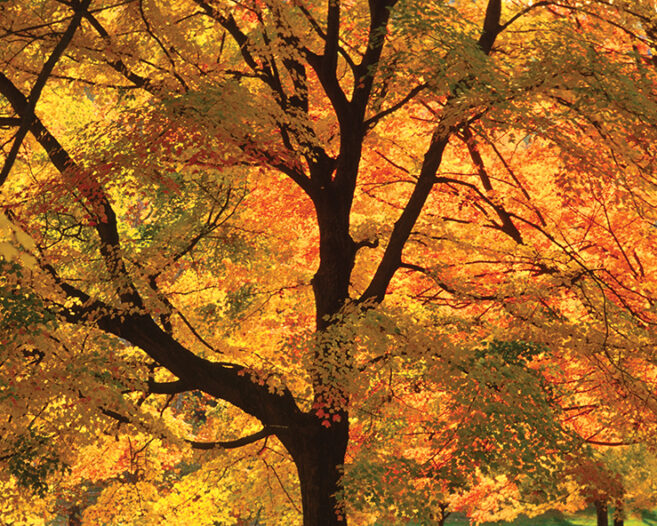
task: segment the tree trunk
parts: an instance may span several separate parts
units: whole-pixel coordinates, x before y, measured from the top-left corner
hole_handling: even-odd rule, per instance
[[[303,526],[346,526],[347,522],[344,512],[340,504],[341,498],[337,493],[341,490],[340,479],[342,475],[349,431],[347,413],[341,412],[339,422],[331,422],[330,427],[325,427],[320,419],[314,414],[307,415],[307,424],[300,429],[296,428],[293,434],[281,438],[284,444],[290,452],[297,468],[300,484],[303,512]]]
[[[78,505],[74,505],[68,512],[68,526],[81,526],[82,522],[81,521],[81,511]]]
[[[446,510],[448,509],[448,505],[443,503],[438,505],[438,509],[439,507],[439,512],[437,518],[437,526],[444,526],[445,522],[447,518],[450,514],[451,513]]]
[[[623,505],[622,501],[618,501],[616,504],[616,509],[615,507],[613,518],[614,516],[613,525],[614,526],[624,526],[624,514]]]
[[[606,502],[602,501],[596,501],[595,504],[597,519],[597,526],[608,526],[608,519],[607,506]]]
[[[349,348],[337,350],[327,346],[317,350],[315,356],[316,370],[311,371],[314,393],[313,409],[286,435],[279,437],[290,453],[297,467],[302,500],[304,526],[346,526],[347,522],[340,492],[345,456],[349,438],[348,406],[349,396],[343,390],[340,379],[327,380],[321,373],[327,363],[334,363],[338,371],[332,371],[331,376],[338,376],[350,370]],[[319,250],[319,266],[311,282],[314,293],[316,330],[321,333],[337,322],[332,316],[337,315],[349,299],[349,285],[358,247],[349,233],[349,223],[353,186],[338,184],[338,180],[355,182],[360,152],[353,156],[347,167],[341,150],[341,159],[338,163],[335,181],[331,179],[334,163],[314,167],[313,181],[322,181],[310,193],[316,211],[320,237]],[[324,414],[315,414],[321,409]]]

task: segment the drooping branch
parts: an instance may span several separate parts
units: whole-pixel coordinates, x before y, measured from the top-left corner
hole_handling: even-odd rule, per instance
[[[551,5],[555,2],[548,0],[543,0],[531,4],[515,14],[507,21],[499,27],[499,32],[502,32],[519,19],[527,14],[531,11],[537,8]]]
[[[364,125],[365,130],[368,130],[372,128],[382,119],[400,109],[410,101],[423,90],[427,87],[427,83],[422,83],[411,89],[402,99],[383,110],[365,120]]]
[[[116,421],[120,424],[126,424],[131,423],[131,420],[127,417],[113,410],[107,409],[108,408],[99,407],[100,412],[104,415]]]
[[[193,449],[201,450],[224,449],[236,449],[256,442],[262,439],[275,434],[272,428],[266,426],[259,431],[250,435],[245,436],[238,439],[226,441],[216,441],[208,442],[185,439],[186,443],[190,444]],[[129,417],[116,411],[102,407],[98,407],[99,411],[104,415],[114,420],[120,424],[130,424],[134,421]]]
[[[472,292],[465,293],[456,289],[440,279],[436,273],[430,269],[416,264],[406,262],[402,262],[399,266],[399,268],[407,269],[412,271],[421,273],[431,279],[439,288],[453,296],[465,297],[469,299],[480,301],[490,301],[499,300],[500,296],[492,294],[487,295],[479,294]]]
[[[525,198],[528,204],[536,215],[542,226],[548,226],[543,216],[540,211],[535,205],[530,205],[531,197],[526,189],[508,162],[491,139],[485,134],[479,134],[491,148],[504,167],[506,171],[513,180]]]
[[[598,445],[608,447],[615,447],[633,445],[640,443],[637,441],[602,441],[591,439],[584,439],[585,443],[593,445]]]

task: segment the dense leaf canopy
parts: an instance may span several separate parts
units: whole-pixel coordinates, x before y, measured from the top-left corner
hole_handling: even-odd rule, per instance
[[[72,524],[302,524],[440,524],[454,510],[481,520],[605,502],[625,510],[653,507],[655,470],[657,274],[655,150],[657,127],[657,9],[649,0],[448,0],[118,0],[6,0],[0,3],[0,469],[0,523],[40,524],[65,517]]]

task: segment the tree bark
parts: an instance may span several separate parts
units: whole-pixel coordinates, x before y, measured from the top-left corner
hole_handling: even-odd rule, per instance
[[[595,504],[597,519],[597,526],[608,526],[608,522],[607,503],[603,501],[597,500]]]
[[[328,380],[316,371],[311,371],[314,390],[313,410],[299,419],[288,433],[278,434],[281,440],[293,458],[298,472],[302,502],[304,526],[347,526],[345,511],[341,506],[340,486],[349,436],[348,394],[344,392],[340,380]],[[315,300],[316,329],[320,334],[337,322],[332,316],[338,313],[349,299],[349,285],[358,246],[351,237],[349,231],[349,221],[353,187],[337,184],[336,179],[355,180],[360,150],[354,156],[350,167],[340,166],[335,180],[331,181],[332,165],[316,166],[313,180],[317,183],[311,191],[311,197],[316,211],[320,235],[319,252],[319,266],[311,282]],[[326,366],[328,353],[337,352],[329,347],[317,349],[314,364],[320,369]],[[348,349],[340,350],[336,362],[348,369],[350,359]],[[314,411],[322,408],[326,414],[320,418]],[[350,168],[353,173],[345,174]]]
[[[348,414],[339,412],[340,422],[331,422],[329,428],[314,414],[307,414],[304,427],[296,427],[289,435],[280,437],[284,444],[291,454],[297,468],[299,478],[303,511],[303,526],[346,526],[347,522],[344,511],[340,506],[341,499],[339,493],[341,489],[341,479],[349,435]]]
[[[318,268],[312,280],[316,310],[316,326],[318,331],[324,331],[332,322],[327,318],[338,313],[349,296],[349,286],[351,274],[354,266],[357,248],[356,244],[350,236],[349,227],[350,194],[339,191],[333,182],[313,194],[313,201],[316,211],[320,235],[319,252],[320,257]]]

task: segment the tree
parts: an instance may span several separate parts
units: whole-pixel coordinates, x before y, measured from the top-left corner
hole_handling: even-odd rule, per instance
[[[198,448],[247,446],[274,436],[296,467],[304,526],[345,524],[348,501],[340,483],[350,445],[365,410],[393,411],[397,386],[405,393],[400,402],[414,404],[413,393],[437,393],[421,401],[428,416],[417,439],[429,452],[417,452],[407,476],[423,479],[436,497],[457,487],[464,460],[443,471],[427,464],[432,451],[455,447],[454,459],[471,453],[480,469],[503,470],[504,458],[521,458],[510,476],[548,462],[530,453],[538,442],[565,450],[568,434],[550,408],[550,369],[562,359],[614,383],[599,410],[612,415],[627,405],[641,412],[654,408],[652,352],[654,348],[654,183],[651,151],[656,119],[652,8],[641,2],[489,2],[484,7],[468,2],[372,0],[368,2],[310,1],[103,1],[3,1],[1,93],[6,156],[0,176],[5,222],[2,334],[3,405],[10,407],[0,457],[10,463],[13,478],[44,492],[43,480],[74,459],[52,435],[63,432],[78,444],[95,442],[91,428],[118,421],[181,444],[184,437]],[[476,437],[467,453],[446,432],[462,417]],[[209,441],[208,433],[226,428],[254,430],[233,440]],[[481,393],[494,423],[472,407]],[[535,402],[524,407],[520,379],[525,379]],[[211,420],[204,415],[210,401],[222,407]],[[542,425],[531,429],[526,419],[539,413]],[[448,416],[436,409],[442,402],[452,408]]]

